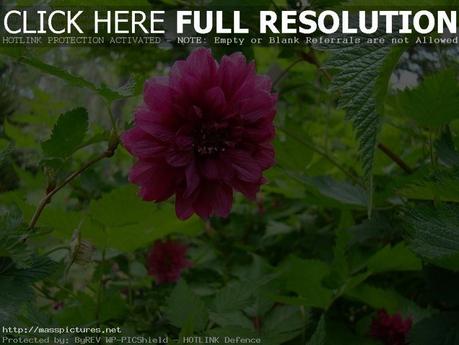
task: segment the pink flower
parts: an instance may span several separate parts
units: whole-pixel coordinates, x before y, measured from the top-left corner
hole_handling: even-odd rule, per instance
[[[272,143],[275,133],[273,121],[276,112],[277,96],[271,93],[271,81],[267,76],[256,75],[254,63],[247,63],[243,54],[237,53],[222,58],[220,64],[212,57],[210,50],[201,48],[193,51],[185,61],[178,61],[174,64],[168,77],[155,77],[147,81],[144,90],[144,104],[135,112],[135,126],[121,137],[125,147],[137,160],[130,173],[130,181],[140,186],[140,194],[143,199],[158,202],[166,200],[175,194],[176,212],[179,218],[185,219],[195,213],[204,218],[214,215],[227,217],[231,209],[234,191],[238,191],[254,201],[261,185],[265,182],[263,171],[274,165],[274,151]]]
[[[385,310],[381,310],[373,320],[371,326],[371,336],[381,341],[386,345],[403,345],[407,344],[406,337],[412,326],[412,319],[408,318],[404,320],[399,313],[393,315],[389,315]]]
[[[155,278],[157,284],[169,283],[173,283],[179,280],[180,277],[183,270],[191,266],[191,262],[186,258],[187,250],[186,246],[176,241],[170,240],[164,241],[156,241],[148,254],[148,273]]]

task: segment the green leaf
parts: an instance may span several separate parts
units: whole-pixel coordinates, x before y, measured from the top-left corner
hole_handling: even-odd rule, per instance
[[[455,312],[444,312],[446,313],[437,314],[418,323],[413,326],[408,338],[411,345],[430,345],[434,344],[443,345],[457,345],[459,342],[459,313]]]
[[[360,187],[347,182],[336,181],[332,177],[326,176],[322,176],[320,177],[303,177],[302,180],[317,191],[322,196],[337,202],[337,206],[341,204],[365,207],[367,205],[368,197],[367,192]]]
[[[70,239],[75,229],[79,228],[80,225],[84,219],[84,215],[80,214],[79,212],[71,211],[59,208],[47,207],[43,212],[37,224],[38,226],[43,227],[47,227],[53,230],[53,234],[57,237],[68,240]],[[33,213],[33,208],[30,208],[31,213]]]
[[[5,278],[0,275],[0,288],[2,292],[0,296],[0,322],[5,323],[14,319],[14,317],[20,308],[26,301],[31,299],[33,295],[33,292],[30,286],[25,284],[22,280],[11,278]]]
[[[181,221],[176,217],[174,208],[170,203],[165,203],[159,206],[153,203],[144,201],[139,197],[135,186],[127,185],[116,189],[90,204],[88,218],[82,223],[81,230],[84,238],[90,240],[95,246],[114,248],[123,251],[128,252],[148,245],[157,239],[164,237],[170,234],[198,235],[202,229],[202,223],[198,218],[194,217],[186,221]]]
[[[329,45],[321,46],[320,48],[331,51],[331,56],[324,67],[339,70],[332,82],[332,90],[340,93],[339,105],[344,108],[355,129],[357,138],[359,142],[359,147],[364,173],[369,179],[372,174],[373,163],[378,134],[381,121],[381,100],[386,96],[389,78],[404,49],[394,48],[388,43],[364,43],[360,44],[350,43],[348,45],[344,44]],[[393,35],[380,30],[372,36],[377,39],[384,38],[390,43]],[[356,35],[366,42],[368,37]],[[341,38],[348,37],[343,34]]]
[[[292,138],[287,136],[285,139],[278,138],[275,142],[276,162],[284,169],[291,171],[295,171],[304,172],[308,163],[312,157],[312,151],[299,144],[300,143]],[[301,138],[305,136],[305,133],[302,131],[296,135]],[[289,129],[289,131],[294,132],[299,132],[299,130]]]
[[[212,304],[212,308],[218,313],[227,313],[242,310],[249,305],[259,296],[264,287],[268,289],[272,288],[268,284],[272,283],[280,275],[277,273],[271,273],[271,267],[269,266],[257,256],[254,256],[252,264],[239,269],[239,270],[234,273],[242,280],[240,281],[231,282],[217,292]]]
[[[31,253],[25,244],[22,239],[26,233],[25,229],[22,225],[22,217],[20,213],[16,208],[12,210],[8,210],[5,214],[0,214],[0,258],[4,258],[4,265],[0,265],[0,273],[7,269],[9,266],[14,265],[19,268],[30,267],[31,263]]]
[[[271,343],[282,344],[297,337],[304,329],[306,322],[306,316],[302,314],[300,307],[286,306],[278,306],[264,318],[262,325],[261,334],[264,341]]]
[[[335,239],[334,256],[329,276],[325,278],[324,283],[329,287],[337,288],[341,286],[345,283],[349,276],[349,265],[347,255],[347,251],[350,239],[350,233],[346,230],[342,229],[338,229],[335,235]]]
[[[45,73],[63,80],[76,87],[85,88],[95,92],[109,102],[119,99],[130,97],[134,91],[134,87],[122,87],[118,90],[109,88],[105,85],[97,85],[79,76],[77,76],[59,67],[43,62],[39,58],[29,55],[25,55],[23,49],[1,49],[0,54],[8,55],[9,57],[17,59],[22,63],[33,67]],[[133,84],[130,80],[129,85]]]
[[[67,158],[74,152],[83,141],[86,135],[88,128],[88,114],[85,108],[76,108],[61,115],[54,126],[50,139],[42,143],[42,147],[43,151],[47,157],[58,158]]]
[[[325,345],[326,343],[326,328],[325,317],[326,316],[322,315],[315,331],[310,339],[307,343],[307,345]]]
[[[440,138],[436,141],[435,146],[437,155],[440,162],[449,167],[459,167],[459,152],[456,150],[451,131],[447,126],[442,132]]]
[[[167,317],[171,324],[179,328],[189,327],[191,323],[194,332],[198,332],[204,330],[208,321],[208,312],[204,303],[188,286],[185,281],[181,280],[176,286],[168,299],[165,311]]]
[[[406,184],[401,186],[398,190],[397,193],[402,196],[414,200],[438,201],[449,202],[459,202],[459,169],[453,169],[455,170],[441,171],[441,170],[430,173],[426,176],[415,177]]]
[[[395,96],[395,107],[394,111],[399,115],[413,119],[420,125],[428,127],[437,128],[442,125],[446,124],[459,117],[457,110],[459,107],[459,86],[454,71],[448,70],[426,77],[419,87],[413,89],[404,91]]]
[[[249,282],[236,282],[238,283],[229,284],[218,292],[215,297],[214,302],[214,308],[217,313],[224,313],[241,310],[247,305],[256,288],[253,283]]]
[[[45,257],[32,256],[30,267],[24,268],[20,268],[11,263],[5,270],[5,258],[0,258],[0,266],[3,266],[3,270],[0,273],[0,291],[3,291],[0,295],[0,321],[11,320],[19,311],[22,305],[31,301],[33,295],[32,284],[37,281],[42,279],[48,276],[55,270],[56,266],[54,262]]]
[[[3,124],[3,129],[7,137],[13,140],[16,147],[21,148],[32,149],[36,148],[36,140],[32,134],[27,132],[21,127],[15,125],[11,123],[7,120]]]
[[[422,268],[422,261],[415,256],[407,247],[404,243],[400,243],[393,247],[389,245],[379,251],[370,258],[367,264],[368,269],[373,273],[378,273],[390,271],[420,271]]]
[[[360,284],[360,285],[352,289],[347,290],[345,294],[346,297],[352,300],[356,300],[366,304],[375,309],[385,309],[389,312],[393,313],[399,311],[407,300],[402,296],[393,290],[388,290],[379,288],[366,284]]]
[[[220,313],[210,312],[210,319],[218,325],[222,327],[239,327],[247,329],[252,329],[253,325],[252,321],[245,316],[242,311],[233,311],[229,312]]]
[[[128,312],[126,300],[121,296],[118,289],[110,288],[106,288],[101,296],[99,307],[96,300],[93,295],[90,295],[83,292],[79,292],[74,295],[72,299],[72,303],[67,305],[57,313],[56,318],[59,323],[68,326],[76,326],[82,322],[85,323],[89,323],[94,322],[94,315],[98,314],[98,318],[101,322],[105,322],[111,320],[121,319]]]
[[[408,210],[404,219],[408,232],[410,247],[419,255],[425,259],[439,266],[452,270],[459,271],[459,207],[452,204],[450,205],[439,205],[438,207],[426,206],[418,206],[417,208]]]
[[[267,225],[265,234],[264,238],[273,237],[271,236],[285,235],[291,233],[295,231],[295,230],[296,229],[289,225],[284,223],[271,220]]]
[[[295,257],[291,257],[283,266],[285,270],[284,277],[285,285],[286,289],[297,293],[298,297],[297,301],[304,306],[316,307],[325,309],[331,301],[333,296],[333,292],[322,285],[322,281],[330,272],[330,268],[326,263],[316,260],[306,260]],[[288,299],[283,300],[288,304]]]

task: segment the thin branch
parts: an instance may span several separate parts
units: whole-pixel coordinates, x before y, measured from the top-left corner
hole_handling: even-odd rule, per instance
[[[112,132],[113,130],[116,135],[118,131],[117,126],[116,120],[112,110],[111,104],[107,104],[107,108],[108,112],[112,127]]]
[[[305,61],[313,65],[323,74],[326,79],[330,82],[332,81],[332,77],[329,72],[325,69],[323,69],[314,51],[314,50],[311,49],[308,53],[303,53],[302,56],[303,61]]]
[[[304,61],[303,57],[300,58],[294,61],[284,70],[281,73],[273,82],[272,87],[274,88],[289,72],[289,71],[299,63],[303,61]]]
[[[40,202],[29,224],[28,229],[31,230],[35,227],[37,222],[43,211],[54,195],[80,175],[90,167],[103,159],[112,157],[118,144],[117,142],[110,145],[108,149],[101,154],[92,159],[79,168],[79,169],[70,175],[62,182],[53,189],[47,193],[44,197]]]
[[[408,164],[403,161],[401,157],[400,157],[385,145],[381,143],[380,142],[377,146],[383,153],[399,166],[402,170],[408,174],[412,174],[413,170]]]

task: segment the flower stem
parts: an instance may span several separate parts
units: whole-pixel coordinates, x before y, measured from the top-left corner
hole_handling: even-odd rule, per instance
[[[116,120],[112,110],[111,104],[107,104],[107,108],[111,123],[112,129],[112,130],[116,135],[118,131],[117,126]]]
[[[383,153],[399,166],[402,170],[408,174],[412,174],[413,173],[413,169],[412,168],[408,166],[408,164],[403,161],[401,157],[400,157],[385,145],[381,143],[380,142],[377,146]]]

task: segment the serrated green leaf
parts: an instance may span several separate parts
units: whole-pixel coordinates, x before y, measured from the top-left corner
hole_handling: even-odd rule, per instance
[[[452,135],[450,128],[446,127],[442,132],[440,138],[436,141],[435,146],[437,155],[440,162],[449,167],[459,167],[459,152],[456,150]]]
[[[17,207],[7,208],[4,212],[0,212],[0,258],[3,258],[3,265],[0,265],[0,273],[4,272],[9,267],[13,265],[20,268],[30,267],[32,259],[30,250],[22,240],[22,239],[26,233],[26,229],[23,225],[23,218],[20,211]]]
[[[438,201],[449,202],[459,202],[459,169],[443,171],[440,170],[433,172],[426,176],[415,178],[407,184],[398,189],[397,193],[402,196],[414,200]]]
[[[390,271],[420,271],[422,268],[422,261],[415,256],[407,247],[404,243],[400,243],[393,247],[389,245],[380,250],[369,259],[367,265],[368,269],[373,273],[378,273]]]
[[[238,283],[229,284],[218,292],[215,297],[213,304],[215,309],[217,313],[224,313],[233,311],[237,311],[243,309],[248,303],[255,289],[255,286],[249,282],[236,282]]]
[[[439,266],[457,271],[459,271],[459,209],[457,205],[439,205],[438,207],[426,206],[420,206],[414,209],[408,210],[404,219],[408,232],[410,247],[419,255],[425,259]]]
[[[367,205],[368,197],[367,192],[360,187],[346,182],[338,181],[328,176],[321,176],[319,177],[303,177],[302,180],[310,186],[317,190],[324,197],[331,199],[339,204],[358,206],[364,207]]]
[[[218,325],[222,327],[239,327],[247,329],[252,329],[253,325],[252,321],[245,316],[242,311],[233,311],[229,312],[220,313],[210,312],[210,319]]]
[[[292,257],[282,266],[285,271],[283,278],[285,282],[285,288],[298,294],[298,302],[303,305],[308,306],[322,308],[326,308],[332,300],[333,294],[332,290],[328,289],[323,286],[322,281],[330,272],[329,266],[325,263],[317,260],[304,260],[296,257]],[[283,300],[287,303],[288,298]]]
[[[299,307],[287,306],[278,306],[265,317],[262,324],[261,334],[264,340],[270,343],[282,344],[297,337],[303,330],[306,324],[307,315],[303,315]]]
[[[0,288],[2,292],[0,296],[0,321],[4,324],[13,319],[16,313],[20,308],[20,307],[25,301],[30,300],[33,295],[33,292],[30,286],[25,284],[22,280],[11,278],[2,278],[0,274]]]
[[[419,125],[428,127],[437,128],[442,125],[449,123],[451,121],[459,118],[457,111],[459,107],[459,86],[457,80],[456,75],[453,71],[447,70],[426,77],[422,83],[417,87],[413,89],[404,91],[395,96],[395,109],[392,110],[397,114],[415,120]]]
[[[22,63],[33,67],[45,73],[63,80],[76,87],[85,88],[95,92],[109,102],[131,96],[134,88],[130,86],[128,87],[123,87],[118,90],[110,88],[105,85],[97,85],[79,76],[77,76],[59,67],[51,65],[42,61],[38,58],[30,55],[24,55],[24,51],[21,49],[1,49],[0,54],[8,55],[9,57],[17,59]]]
[[[76,108],[61,115],[54,126],[50,139],[42,143],[42,148],[44,153],[47,157],[60,158],[67,158],[74,152],[83,141],[86,135],[88,128],[88,114],[85,108]]]
[[[331,51],[331,56],[324,67],[339,70],[332,82],[332,89],[340,93],[339,105],[345,109],[348,117],[353,124],[359,144],[362,163],[365,175],[369,178],[372,174],[373,163],[379,129],[381,123],[379,102],[386,94],[388,81],[391,73],[403,51],[398,48],[393,48],[390,44],[393,35],[380,30],[371,37],[376,39],[385,38],[387,43],[356,44],[352,43],[320,46],[319,48]],[[369,39],[364,35],[358,36],[365,42]]]
[[[176,217],[174,207],[170,204],[166,203],[159,206],[153,203],[143,201],[138,195],[136,187],[129,185],[120,187],[105,195],[100,199],[91,203],[89,207],[89,217],[82,223],[81,230],[84,238],[89,239],[95,246],[113,248],[128,252],[149,245],[157,239],[172,234],[198,235],[202,230],[202,223],[196,216],[186,221],[181,221]]]
[[[66,306],[55,315],[56,319],[60,324],[69,325],[76,325],[82,322],[89,323],[94,321],[94,315],[98,314],[99,319],[103,322],[120,318],[128,312],[126,300],[122,297],[117,289],[107,288],[101,296],[99,306],[98,306],[95,298],[91,295],[81,292],[76,293],[73,297],[72,304]]]
[[[68,240],[70,239],[74,231],[74,230],[78,228],[85,218],[84,215],[74,211],[69,211],[62,208],[54,208],[50,206],[44,210],[37,223],[38,227],[48,228],[53,230],[53,233],[56,237]],[[34,207],[24,203],[21,207],[23,211],[27,212],[29,217],[31,217],[34,211]]]
[[[386,290],[379,288],[366,284],[362,284],[357,287],[346,292],[346,297],[360,301],[376,309],[385,309],[390,312],[394,312],[398,310],[401,304],[400,302],[401,298],[399,294],[394,291],[390,290]]]
[[[186,283],[185,281],[181,280],[175,287],[167,301],[167,305],[165,311],[167,317],[171,324],[179,328],[190,327],[190,323],[194,332],[202,331],[206,327],[208,320],[208,311],[203,301],[197,296],[193,292]]]
[[[19,268],[15,265],[11,265],[0,273],[0,289],[2,292],[0,295],[0,321],[10,320],[20,310],[20,306],[27,302],[30,302],[33,293],[32,288],[32,284],[37,281],[46,277],[52,273],[56,267],[54,262],[45,257],[34,256],[31,259],[30,267],[24,268]]]

